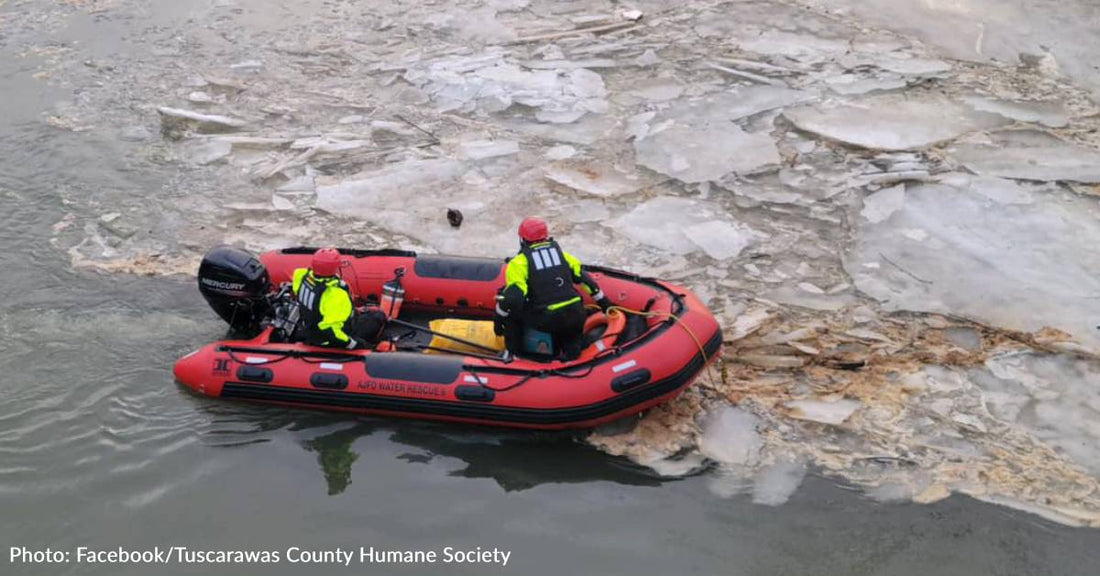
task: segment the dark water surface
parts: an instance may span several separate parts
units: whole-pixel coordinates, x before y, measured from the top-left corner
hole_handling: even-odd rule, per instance
[[[811,476],[788,503],[779,507],[756,506],[745,496],[722,500],[707,489],[705,476],[667,481],[562,435],[518,433],[275,409],[196,398],[174,385],[170,369],[175,358],[220,335],[222,327],[187,278],[154,279],[71,269],[67,255],[50,244],[51,228],[66,214],[62,192],[139,196],[169,187],[173,168],[132,157],[129,146],[105,131],[71,132],[47,126],[43,115],[57,99],[73,96],[31,78],[34,62],[5,53],[0,63],[0,401],[0,574],[352,573],[683,574],[959,574],[1098,574],[1100,532],[1056,525],[1029,515],[956,496],[932,505],[876,503],[829,480]],[[77,548],[145,550],[180,546],[203,550],[274,550],[285,558],[276,566],[9,564],[9,546],[71,551]],[[300,566],[284,561],[290,546],[313,550],[375,548],[421,550],[498,548],[512,552],[507,568],[491,565],[377,566]]]

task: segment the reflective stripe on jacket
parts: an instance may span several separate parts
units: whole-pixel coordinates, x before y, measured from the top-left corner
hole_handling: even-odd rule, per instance
[[[345,322],[352,317],[354,310],[349,290],[339,278],[317,278],[308,267],[294,270],[292,288],[302,308],[301,315],[308,342],[315,345],[347,345],[351,340],[343,329]]]
[[[582,300],[573,285],[582,282],[589,295],[598,292],[598,286],[583,271],[579,260],[561,249],[553,239],[523,246],[517,255],[509,261],[505,274],[506,281],[503,293],[505,302],[521,299],[526,300],[531,307],[553,311]]]

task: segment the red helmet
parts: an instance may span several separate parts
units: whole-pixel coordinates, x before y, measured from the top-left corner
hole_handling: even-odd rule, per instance
[[[536,217],[528,217],[523,220],[519,227],[518,233],[521,239],[527,242],[535,242],[547,239],[549,235],[548,231],[548,227],[545,221]]]
[[[315,276],[322,277],[329,277],[337,275],[340,267],[340,254],[336,248],[330,247],[326,247],[317,250],[312,257],[311,268]]]

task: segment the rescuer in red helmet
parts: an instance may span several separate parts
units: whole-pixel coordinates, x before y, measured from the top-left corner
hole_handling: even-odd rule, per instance
[[[604,311],[612,305],[592,277],[582,269],[580,261],[562,249],[550,236],[546,222],[538,218],[530,217],[523,220],[518,231],[521,242],[520,251],[507,265],[505,286],[498,297],[495,326],[498,334],[504,334],[507,348],[514,353],[522,351],[524,326],[552,335],[554,355],[568,359],[576,358],[582,350],[586,314],[581,296],[574,284],[581,284]]]
[[[337,249],[326,247],[315,251],[309,268],[299,268],[294,271],[292,287],[299,304],[305,342],[311,345],[352,349],[367,347],[378,341],[386,321],[386,315],[376,308],[367,308],[360,312],[355,310],[349,288],[339,277],[341,257]]]

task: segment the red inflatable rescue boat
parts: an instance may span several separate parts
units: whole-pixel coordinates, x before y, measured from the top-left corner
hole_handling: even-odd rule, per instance
[[[315,409],[537,429],[589,428],[637,413],[674,397],[693,381],[720,350],[723,335],[714,317],[692,292],[670,283],[601,267],[585,267],[616,306],[606,316],[594,306],[586,326],[587,348],[577,360],[566,362],[548,359],[506,358],[474,346],[460,352],[439,349],[440,337],[427,331],[431,322],[443,319],[492,320],[497,290],[504,285],[504,260],[417,254],[403,250],[341,250],[341,274],[358,304],[389,304],[398,284],[404,295],[399,314],[386,328],[384,341],[374,350],[345,350],[315,347],[294,341],[295,301],[286,286],[294,269],[309,266],[313,248],[292,248],[264,253],[257,258],[242,249],[222,246],[209,251],[199,269],[199,287],[206,300],[241,338],[216,341],[180,359],[173,370],[180,383],[203,395]]]

